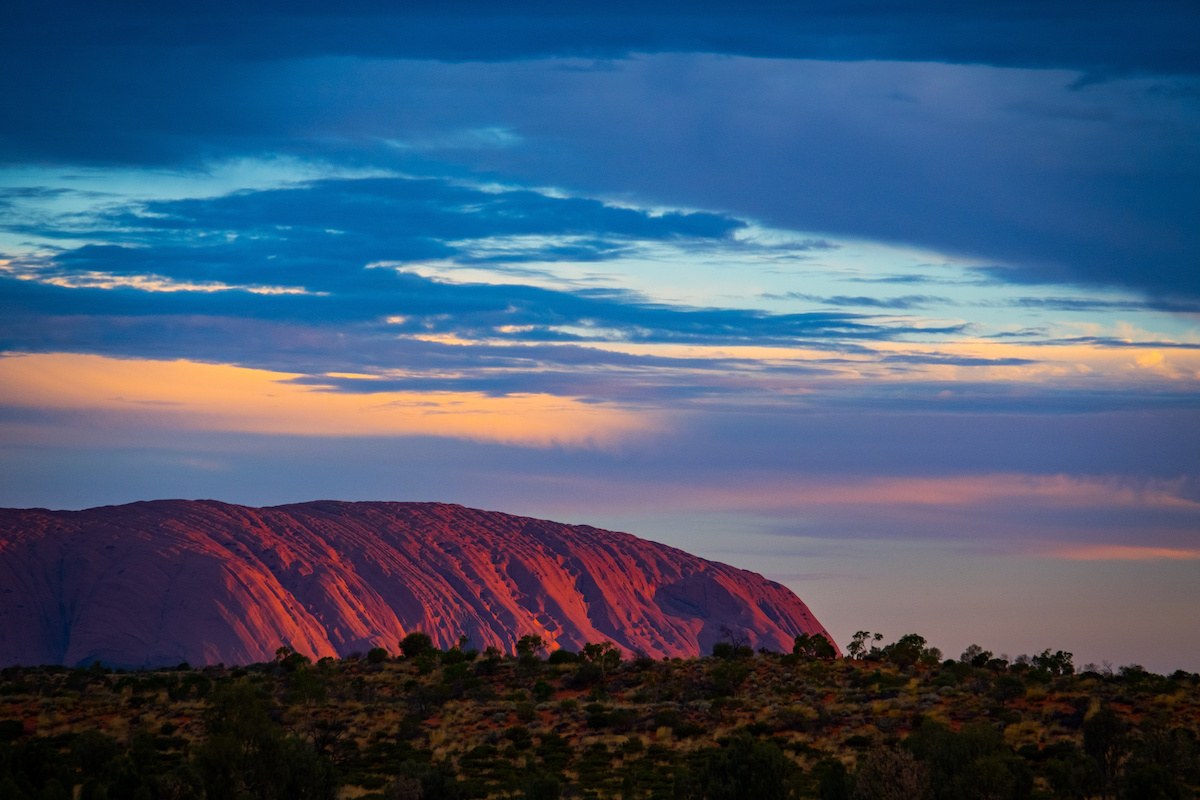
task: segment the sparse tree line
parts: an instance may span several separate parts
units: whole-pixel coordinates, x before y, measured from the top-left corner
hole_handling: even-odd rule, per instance
[[[624,653],[610,641],[551,651],[537,634],[519,638],[514,654],[470,648],[466,636],[444,651],[419,630],[399,641],[394,655],[383,647],[344,659],[312,659],[284,645],[272,662],[236,668],[214,667],[143,671],[16,667],[0,670],[0,800],[333,800],[344,786],[369,800],[433,800],[437,798],[668,798],[678,800],[819,798],[823,800],[1018,800],[1042,798],[1081,800],[1174,800],[1195,797],[1200,784],[1200,676],[1182,671],[1164,677],[1137,667],[1075,669],[1072,653],[1056,650],[1010,660],[975,645],[949,660],[915,633],[885,644],[880,634],[859,630],[840,656],[823,635],[798,634],[790,653],[756,652],[730,630],[703,659],[657,659]]]

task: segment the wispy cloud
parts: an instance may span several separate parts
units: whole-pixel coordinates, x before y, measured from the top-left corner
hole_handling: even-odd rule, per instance
[[[603,447],[627,437],[648,435],[661,425],[653,414],[545,394],[510,394],[498,397],[467,391],[377,391],[352,394],[322,391],[322,387],[293,382],[296,375],[218,364],[203,364],[186,361],[121,360],[88,355],[48,354],[0,356],[0,403],[7,407],[36,409],[88,417],[103,417],[126,424],[172,429],[329,437],[400,436],[439,436],[531,446]]]
[[[1170,313],[1191,314],[1200,313],[1200,303],[1173,301],[1166,299],[1139,300],[1135,299],[1114,300],[1086,297],[1018,297],[1003,302],[1012,307],[1039,308],[1057,311],[1086,312],[1100,312],[1123,311],[1129,312],[1150,311],[1158,311]]]
[[[793,273],[777,274],[775,257],[794,246],[805,257],[816,249],[828,263],[803,265],[794,276],[828,283],[857,279],[854,247],[800,235],[761,234],[756,224],[725,214],[640,207],[511,186],[480,187],[452,178],[371,177],[319,180],[192,199],[104,203],[92,212],[91,242],[9,258],[0,298],[8,314],[6,348],[23,351],[72,351],[158,359],[174,345],[177,356],[233,363],[307,375],[349,371],[397,379],[388,365],[399,358],[409,365],[402,379],[409,388],[465,388],[507,394],[540,388],[607,401],[657,385],[665,404],[685,396],[770,390],[777,399],[795,395],[797,381],[820,378],[826,390],[840,391],[834,381],[866,380],[885,393],[896,381],[1034,387],[1144,387],[1146,378],[1184,388],[1200,379],[1200,346],[1143,332],[1122,336],[1054,336],[1045,328],[1029,331],[1030,341],[1004,343],[1006,331],[988,332],[985,322],[924,316],[922,307],[969,314],[976,299],[936,295],[844,295],[803,292],[736,292],[749,276],[787,284]],[[566,372],[584,363],[609,370],[608,378]],[[305,331],[298,346],[275,335],[285,327]],[[235,317],[244,341],[226,354]],[[328,351],[335,329],[352,350]],[[702,305],[667,298],[689,288]],[[247,330],[257,327],[257,349],[243,338]],[[941,266],[948,287],[954,280],[954,267]],[[1101,310],[1109,300],[1079,296]],[[163,318],[176,318],[165,341]],[[649,382],[644,369],[661,371]],[[688,281],[702,274],[710,285]],[[360,392],[352,381],[337,386]]]
[[[387,140],[387,144],[398,149],[425,152],[511,148],[522,141],[520,135],[508,128],[497,126],[491,126],[439,132],[420,136]]]
[[[798,300],[826,305],[844,307],[844,306],[877,308],[899,310],[926,308],[932,305],[943,305],[953,303],[949,298],[931,295],[907,295],[892,297],[881,297],[861,295],[853,296],[846,295],[820,296],[796,292],[790,292],[780,295],[765,294],[766,298]]]
[[[1012,553],[1045,550],[1050,542],[1065,550],[1102,540],[1109,544],[1129,545],[1129,538],[1151,539],[1153,546],[1179,549],[1195,542],[1195,522],[1200,519],[1200,497],[1194,477],[1163,479],[1116,475],[962,472],[934,475],[879,474],[866,476],[842,469],[826,475],[811,469],[783,469],[726,475],[716,468],[709,470],[684,469],[677,481],[668,477],[644,484],[639,476],[609,476],[610,492],[619,494],[624,513],[696,513],[743,520],[748,516],[774,519],[772,527],[784,536],[836,540],[844,537],[957,542]],[[566,496],[605,496],[603,481],[590,482],[563,476],[561,489]],[[1136,531],[1127,527],[1128,519],[1144,521]]]
[[[1049,557],[1075,561],[1156,561],[1160,560],[1179,561],[1200,560],[1200,548],[1178,548],[1147,546],[1099,544],[1100,545],[1077,545],[1052,550],[1045,552]]]
[[[876,506],[886,508],[919,507],[972,507],[978,510],[1017,503],[1044,508],[1173,509],[1191,512],[1200,512],[1200,498],[1188,495],[1188,481],[1130,481],[1118,478],[1069,475],[978,474],[923,477],[841,478],[832,482],[809,476],[801,484],[790,481],[773,484],[760,476],[763,485],[730,487],[723,491],[705,487],[692,501],[722,509],[796,509],[829,506]]]

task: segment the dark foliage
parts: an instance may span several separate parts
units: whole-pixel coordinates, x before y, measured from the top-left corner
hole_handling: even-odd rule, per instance
[[[908,800],[1115,800],[1191,798],[1200,786],[1200,677],[1183,672],[1165,678],[1132,665],[1117,672],[1075,671],[1069,653],[1050,650],[1009,663],[974,645],[958,660],[945,660],[913,633],[890,645],[862,630],[843,659],[829,658],[818,637],[799,637],[792,654],[754,653],[731,636],[711,659],[628,659],[609,643],[586,645],[581,654],[546,650],[536,637],[526,637],[518,656],[453,648],[443,652],[419,631],[401,641],[402,659],[373,651],[361,657],[315,663],[286,647],[268,664],[123,673],[105,669],[22,668],[0,671],[0,799],[143,800],[330,800],[343,786],[370,800],[427,800],[431,798],[667,798],[671,800],[904,798]]]

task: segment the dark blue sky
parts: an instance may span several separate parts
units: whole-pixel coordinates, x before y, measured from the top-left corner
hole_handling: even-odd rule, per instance
[[[1200,645],[1174,635],[1200,599],[1200,48],[1200,12],[1194,3],[900,3],[708,5],[661,3],[602,9],[583,4],[281,3],[52,3],[12,3],[0,13],[0,503],[72,507],[176,495],[265,504],[317,498],[436,499],[621,528],[772,575],[790,584],[843,640],[859,628],[922,633],[950,651],[971,641],[1015,653],[1062,646],[1087,659],[1200,669]]]

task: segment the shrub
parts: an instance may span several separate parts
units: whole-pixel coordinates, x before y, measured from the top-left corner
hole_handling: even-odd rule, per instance
[[[877,748],[870,751],[860,762],[854,776],[854,790],[852,796],[855,800],[910,800],[924,796],[929,784],[928,771],[908,752],[890,748]]]
[[[836,655],[836,651],[833,645],[824,635],[817,633],[810,635],[802,633],[795,637],[793,647],[793,655],[809,659],[833,659]]]
[[[573,664],[579,662],[579,657],[576,653],[564,648],[560,648],[550,653],[546,662],[551,665],[566,664]]]
[[[744,734],[722,742],[722,747],[705,753],[699,772],[699,780],[705,800],[742,800],[747,797],[756,800],[784,800],[791,795],[791,784],[797,772],[796,766],[773,742],[756,740]]]
[[[405,658],[416,658],[427,653],[431,652],[435,649],[433,643],[432,638],[426,633],[419,631],[415,631],[410,633],[399,643],[399,647]]]
[[[6,719],[0,721],[0,742],[11,741],[20,737],[24,731],[24,725],[22,721],[18,719]]]

